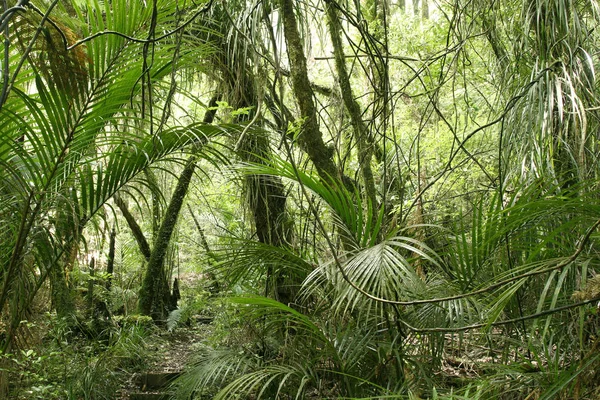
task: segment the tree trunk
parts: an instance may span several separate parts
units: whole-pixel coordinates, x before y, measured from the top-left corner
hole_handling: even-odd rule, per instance
[[[87,311],[90,318],[94,318],[94,290],[95,268],[95,258],[90,259],[89,270],[89,275],[87,293]]]
[[[196,167],[197,155],[192,155],[187,161],[179,178],[175,189],[156,237],[152,251],[148,260],[148,264],[140,292],[138,306],[140,314],[149,315],[156,321],[165,319],[172,304],[170,292],[164,264],[171,238],[187,192]],[[204,119],[204,123],[212,123],[217,110],[207,110]],[[218,97],[214,96],[210,104],[216,104]]]
[[[429,5],[428,0],[421,0],[422,2],[421,11],[421,15],[422,19],[429,19]]]
[[[59,263],[51,268],[49,275],[51,286],[51,293],[53,305],[59,317],[70,318],[75,315],[75,308],[69,287],[68,286],[66,278],[66,274],[63,263]]]
[[[388,30],[390,15],[390,0],[369,0],[369,6],[365,15],[372,38],[367,37],[363,38],[369,41],[372,49],[368,58],[368,67],[373,89],[373,95],[369,108],[371,116],[371,132],[366,136],[369,144],[378,163],[387,163],[385,150],[391,113],[390,108],[390,91],[388,48]],[[381,182],[382,186],[382,204],[379,206],[384,208],[384,227],[391,221],[393,207],[390,201],[392,187],[400,174],[390,174],[387,165],[382,172]],[[405,9],[405,0],[402,0],[399,4],[403,12]],[[376,141],[375,137],[383,138],[381,147]]]
[[[107,258],[107,264],[106,271],[108,276],[106,283],[106,288],[109,292],[111,290],[114,270],[115,251],[116,241],[116,232],[114,226],[110,234],[109,245],[109,250]]]
[[[294,0],[279,0],[280,9],[290,68],[293,92],[299,106],[302,122],[301,130],[297,140],[300,147],[309,157],[323,180],[333,183],[340,178],[338,170],[333,160],[333,149],[325,145],[318,124],[318,119],[313,97],[313,93],[308,76],[306,61],[294,11]]]
[[[341,27],[339,18],[335,3],[328,1],[326,4],[326,9],[329,29],[334,51],[335,63],[338,74],[338,82],[340,86],[343,101],[351,119],[354,135],[357,143],[358,151],[357,156],[362,174],[366,197],[376,211],[377,207],[376,192],[373,174],[371,166],[372,152],[372,148],[368,143],[368,133],[367,128],[362,119],[362,112],[358,103],[355,99],[352,90],[349,75],[347,71],[342,41],[340,33]],[[377,211],[373,213],[375,220],[377,217]]]
[[[178,217],[195,170],[197,160],[197,156],[192,155],[188,160],[178,180],[177,185],[167,209],[148,262],[148,266],[143,281],[139,296],[139,303],[138,305],[140,314],[149,315],[155,320],[164,320],[168,312],[165,301],[170,295],[168,287],[168,281],[164,267],[164,263],[171,237],[174,231]]]
[[[201,244],[205,251],[209,257],[211,255],[211,251],[205,235],[204,230],[200,224],[190,205],[188,203],[188,209],[200,236],[200,240]]]
[[[274,246],[284,246],[290,242],[291,231],[289,227],[291,223],[286,213],[286,204],[287,198],[284,186],[280,178],[267,175],[252,175],[245,178],[246,203],[251,212],[257,238],[260,242]],[[249,131],[241,140],[238,154],[244,163],[260,163],[271,158],[271,150],[268,137],[262,132]],[[274,273],[270,267],[267,273],[267,281],[265,289],[265,295],[272,295],[279,301],[285,304],[291,303],[293,297],[288,287],[299,285],[301,282],[289,282],[288,286],[283,283],[290,278],[284,273]],[[236,108],[250,106],[246,102],[248,98],[256,98],[256,93],[253,82],[246,77],[245,97],[232,101]]]
[[[128,209],[127,205],[123,199],[116,193],[113,198],[114,202],[120,210],[128,224],[142,254],[147,261],[149,260],[151,255],[151,251],[150,246],[141,228],[137,222],[135,218]]]
[[[162,212],[160,198],[160,188],[155,174],[150,168],[146,168],[144,171],[145,176],[151,191],[152,209],[152,241],[155,242],[160,226],[161,222]]]

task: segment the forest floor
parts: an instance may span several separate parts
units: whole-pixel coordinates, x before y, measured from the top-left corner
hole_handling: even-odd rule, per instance
[[[164,341],[155,347],[155,353],[149,365],[149,370],[157,371],[172,372],[181,371],[191,359],[194,353],[194,349],[210,334],[210,325],[198,325],[194,327],[179,328],[173,332],[165,332],[160,335]]]
[[[176,324],[174,330],[168,330],[166,326],[158,328],[146,341],[146,352],[148,356],[146,364],[142,370],[130,375],[117,398],[119,400],[132,400],[146,398],[142,394],[147,394],[148,399],[158,398],[159,393],[168,391],[168,388],[160,389],[154,389],[151,380],[160,375],[171,378],[184,371],[187,365],[192,362],[197,351],[213,334],[212,318],[199,315],[194,315],[187,318],[185,323]],[[198,314],[211,314],[206,298],[207,292],[202,293],[202,289],[206,284],[206,276],[198,273],[183,273],[178,275],[182,295],[181,306],[185,308],[191,304],[194,305],[199,298],[203,299],[199,308],[192,306]],[[150,397],[154,393],[157,397]]]
[[[166,374],[174,375],[182,372],[185,368],[193,359],[196,350],[211,334],[211,324],[197,323],[189,327],[180,327],[171,332],[165,330],[152,337],[152,343],[148,345],[148,350],[150,354],[146,367],[141,371],[131,375],[122,389],[118,399],[123,400],[128,400],[132,398],[132,393],[154,393],[158,394],[160,390],[146,387],[147,377],[151,375]]]

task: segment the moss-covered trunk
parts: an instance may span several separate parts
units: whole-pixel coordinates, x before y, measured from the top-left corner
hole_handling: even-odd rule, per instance
[[[75,308],[71,292],[68,286],[66,276],[66,272],[61,262],[52,268],[49,274],[49,280],[50,278],[52,303],[59,317],[70,318],[75,315]]]
[[[164,265],[165,259],[172,235],[176,226],[177,220],[181,209],[196,167],[197,156],[192,155],[187,161],[183,170],[178,179],[176,187],[166,211],[164,219],[158,232],[156,240],[148,262],[148,266],[144,276],[139,296],[139,302],[138,306],[140,314],[152,316],[153,320],[164,320],[168,312],[166,305],[165,298],[168,297],[168,279],[165,272]]]
[[[293,0],[279,0],[281,17],[283,25],[288,57],[290,66],[290,73],[294,95],[297,101],[303,121],[302,129],[297,142],[303,151],[307,153],[322,179],[331,182],[340,178],[338,170],[333,160],[333,150],[325,145],[322,135],[319,129],[316,109],[313,97],[313,93],[308,76],[306,61],[302,42],[297,25]]]
[[[367,199],[372,204],[374,208],[377,208],[376,192],[371,162],[373,152],[372,147],[368,142],[368,130],[361,116],[362,112],[358,103],[355,99],[353,93],[348,72],[346,67],[345,58],[342,41],[340,33],[341,29],[340,22],[336,6],[333,2],[328,1],[326,5],[327,17],[331,39],[333,44],[335,63],[338,75],[338,80],[344,104],[349,113],[358,150],[358,159],[360,167]],[[373,213],[375,219],[378,213]]]
[[[291,222],[286,212],[286,204],[287,198],[284,186],[280,178],[268,175],[254,175],[246,177],[245,183],[246,197],[246,203],[251,212],[258,240],[263,243],[278,247],[287,245],[290,241],[291,231]],[[272,296],[277,300],[285,304],[291,303],[294,296],[292,288],[298,287],[301,282],[291,279],[291,275],[284,271],[274,272],[272,268],[268,269],[265,290],[265,295]],[[271,148],[267,137],[257,132],[250,135],[246,135],[240,157],[244,162],[259,163],[271,157]]]
[[[114,202],[120,210],[128,225],[135,239],[142,254],[147,262],[150,258],[151,254],[151,249],[149,244],[141,228],[134,217],[129,210],[126,203],[120,196],[116,194],[113,198]]]
[[[154,245],[148,260],[148,265],[143,280],[139,296],[138,310],[141,314],[150,316],[156,321],[165,319],[172,306],[167,274],[164,265],[171,238],[173,233],[194,173],[198,156],[193,154],[187,161],[182,172],[179,177],[177,184],[155,239]],[[203,122],[208,124],[213,122],[216,111],[214,107],[219,97],[214,95],[209,104],[209,108],[205,114]]]

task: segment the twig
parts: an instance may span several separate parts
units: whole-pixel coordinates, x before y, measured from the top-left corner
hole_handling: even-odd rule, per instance
[[[576,303],[554,308],[544,311],[517,318],[489,323],[479,323],[460,327],[450,328],[417,328],[410,325],[402,320],[400,320],[401,324],[411,331],[418,333],[430,333],[434,332],[443,333],[453,333],[486,327],[492,327],[510,324],[512,324],[523,321],[536,318],[579,307],[596,302],[600,300],[600,296],[595,297],[595,298]]]

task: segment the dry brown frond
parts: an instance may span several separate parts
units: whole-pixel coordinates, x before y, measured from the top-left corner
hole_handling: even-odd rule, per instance
[[[599,274],[588,280],[584,288],[578,291],[575,291],[572,296],[572,300],[581,301],[591,300],[600,297],[600,274]]]
[[[59,22],[53,21],[47,22],[41,27],[41,31],[34,42],[28,57],[31,63],[48,82],[70,96],[79,96],[87,90],[88,72],[87,74],[89,59],[83,45],[68,51],[66,47],[76,42],[79,38],[75,32]],[[28,14],[17,19],[14,25],[18,42],[22,50],[27,48],[35,36],[36,32],[40,26],[42,17],[36,14]]]

